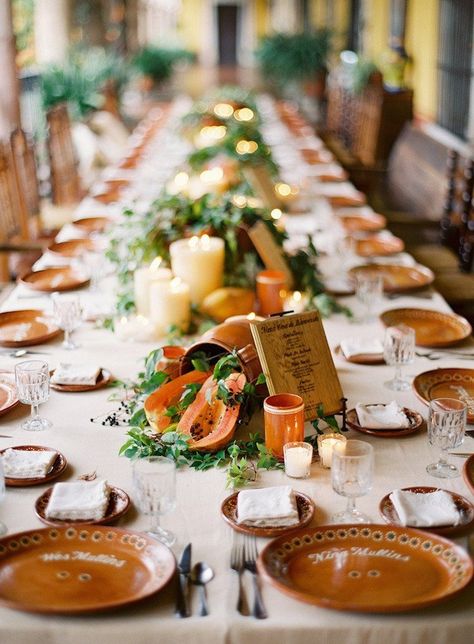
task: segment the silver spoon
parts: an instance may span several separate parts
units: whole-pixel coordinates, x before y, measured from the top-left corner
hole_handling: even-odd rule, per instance
[[[208,615],[207,596],[205,585],[212,580],[214,576],[214,572],[210,566],[204,562],[198,562],[193,567],[191,573],[191,582],[199,587],[200,599],[200,604],[199,615],[204,616]]]
[[[32,351],[25,349],[18,349],[18,350],[10,352],[9,351],[9,356],[11,357],[18,358],[22,357],[27,354],[44,354],[47,352],[36,351]]]

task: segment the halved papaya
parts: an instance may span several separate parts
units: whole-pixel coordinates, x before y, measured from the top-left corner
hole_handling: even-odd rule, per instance
[[[146,398],[144,405],[145,414],[150,425],[157,433],[162,433],[170,424],[171,418],[165,415],[167,408],[177,404],[181,396],[186,385],[193,383],[203,383],[208,377],[210,373],[194,370],[176,378],[160,387]]]
[[[240,402],[234,401],[227,405],[221,400],[217,398],[217,383],[211,375],[204,384],[193,402],[184,413],[177,426],[177,431],[189,435],[188,445],[191,450],[216,451],[229,443],[234,434],[240,410]],[[227,388],[234,394],[241,393],[246,383],[246,376],[242,373],[233,372],[225,381]]]

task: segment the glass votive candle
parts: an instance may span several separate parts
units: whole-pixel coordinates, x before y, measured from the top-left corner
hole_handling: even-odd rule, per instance
[[[309,477],[313,453],[313,448],[311,443],[296,441],[287,443],[283,446],[284,458],[285,474],[290,477],[295,478],[305,478]]]
[[[325,468],[331,468],[333,451],[335,445],[346,442],[346,437],[339,433],[327,433],[318,436],[317,440],[318,448],[318,454],[319,452],[321,466]]]
[[[268,396],[264,401],[264,412],[265,444],[268,450],[278,459],[283,460],[283,446],[287,443],[298,441],[303,443],[304,437],[304,402],[300,395],[285,393]]]
[[[258,273],[256,277],[256,291],[259,313],[263,315],[268,315],[280,312],[283,310],[284,299],[286,295],[285,275],[282,271],[270,270],[265,270]]]

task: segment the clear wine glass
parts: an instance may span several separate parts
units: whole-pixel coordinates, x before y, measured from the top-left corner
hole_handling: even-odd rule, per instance
[[[365,523],[370,522],[370,518],[357,510],[355,506],[355,498],[368,494],[372,486],[374,459],[374,451],[372,446],[364,441],[356,440],[348,440],[344,443],[336,444],[333,449],[331,471],[332,487],[337,494],[347,497],[347,505],[345,510],[333,515],[330,521],[334,523]]]
[[[384,345],[384,358],[386,363],[395,367],[395,373],[393,379],[385,382],[383,385],[392,390],[401,391],[409,389],[411,385],[410,380],[402,377],[402,366],[408,364],[412,364],[414,360],[415,350],[415,330],[403,324],[387,328],[385,332]]]
[[[455,448],[463,443],[467,418],[467,404],[457,399],[443,398],[431,400],[429,405],[428,422],[428,437],[430,445],[440,448],[440,456],[438,462],[428,465],[426,469],[430,475],[440,478],[452,478],[460,475],[458,468],[454,465],[447,462],[447,450]]]
[[[176,507],[176,466],[173,460],[160,456],[153,456],[137,459],[133,464],[133,482],[139,508],[146,515],[152,517],[148,533],[169,547],[175,543],[176,537],[174,533],[161,527],[159,523],[159,517],[168,513]]]
[[[5,483],[3,467],[2,459],[0,457],[0,505],[3,500],[5,495]],[[0,536],[2,536],[7,533],[7,528],[5,524],[1,521],[0,522]]]
[[[364,313],[359,320],[362,323],[371,322],[374,318],[374,310],[381,302],[383,295],[383,277],[378,274],[361,272],[356,274],[355,281],[356,296],[359,301],[364,307]]]
[[[104,253],[98,249],[96,250],[90,250],[85,253],[84,261],[85,263],[86,269],[89,273],[90,277],[90,290],[94,292],[98,291],[99,282],[104,275],[105,263]]]
[[[62,345],[65,349],[72,350],[80,346],[71,340],[71,333],[82,323],[82,309],[79,295],[73,294],[53,293],[52,295],[54,316],[59,327],[64,330],[65,335]]]
[[[51,422],[39,416],[38,406],[47,401],[49,397],[49,388],[50,382],[49,367],[47,363],[39,360],[31,360],[22,362],[15,366],[15,381],[19,400],[23,403],[31,405],[31,417],[22,424],[22,428],[29,431],[38,431],[47,429],[51,426]]]

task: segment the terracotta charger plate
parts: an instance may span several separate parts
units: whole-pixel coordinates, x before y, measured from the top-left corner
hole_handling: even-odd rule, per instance
[[[385,228],[387,221],[385,217],[375,212],[371,213],[370,212],[362,215],[357,215],[343,214],[338,215],[343,226],[347,232],[374,232]]]
[[[52,317],[50,317],[41,310],[29,309],[25,310],[9,311],[0,313],[0,346],[15,348],[37,345],[48,341],[57,336],[62,332],[56,324]]]
[[[23,478],[19,478],[5,477],[5,484],[9,487],[27,487],[47,483],[59,477],[65,470],[67,466],[67,461],[63,454],[52,449],[53,448],[33,445],[23,445],[19,446],[13,446],[12,449],[32,452],[43,451],[56,451],[57,453],[57,457],[45,477]],[[4,453],[6,449],[0,450],[0,455]]]
[[[472,494],[474,494],[474,453],[467,458],[464,464],[463,469],[463,476],[466,483]]]
[[[456,525],[434,526],[426,527],[418,527],[417,529],[448,537],[457,537],[470,532],[474,524],[474,506],[465,497],[447,490],[443,490],[450,495],[459,513],[460,519],[460,523]],[[397,512],[390,498],[390,494],[387,494],[381,501],[379,505],[379,510],[384,520],[389,524],[395,525],[403,527]],[[425,494],[437,491],[441,488],[433,487],[422,487],[417,486],[404,488],[403,491],[412,492],[418,494]]]
[[[276,539],[265,547],[258,560],[258,568],[269,583],[285,594],[304,602],[338,610],[378,613],[388,613],[415,610],[438,603],[459,592],[470,582],[473,574],[473,562],[465,550],[447,539],[412,528],[374,524],[353,526],[349,524],[304,528]]]
[[[100,233],[104,232],[111,222],[110,218],[102,216],[95,217],[88,217],[73,221],[73,225],[88,233]]]
[[[458,368],[439,368],[418,374],[413,381],[413,388],[416,394],[421,401],[428,405],[431,400],[438,398],[453,398],[466,402],[468,410],[467,423],[474,423],[474,369]]]
[[[379,316],[385,326],[392,326],[404,324],[414,329],[416,338],[416,345],[423,347],[445,347],[454,345],[464,340],[469,337],[472,331],[472,327],[466,319],[455,314],[444,313],[432,310],[419,309],[415,308],[400,308],[386,311]]]
[[[48,249],[50,252],[61,257],[70,257],[74,258],[83,255],[84,252],[91,251],[95,251],[97,247],[94,240],[85,238],[83,239],[73,239],[61,242],[57,242],[51,245]]]
[[[56,267],[35,271],[28,273],[21,278],[19,282],[34,290],[51,293],[54,292],[59,292],[77,289],[85,286],[89,283],[89,279],[83,276],[69,266],[63,267]]]
[[[362,353],[346,357],[341,348],[339,344],[335,349],[336,353],[341,356],[348,362],[355,364],[370,365],[379,365],[385,363],[384,356],[383,352],[375,354],[376,353]]]
[[[171,551],[158,541],[142,533],[124,529],[95,526],[74,527],[66,526],[33,530],[6,536],[0,540],[0,604],[13,609],[38,613],[65,614],[80,614],[108,610],[134,603],[159,591],[170,581],[175,571],[175,559]]]
[[[314,515],[315,507],[313,501],[307,496],[299,492],[295,492],[295,497],[299,515],[299,523],[292,526],[270,527],[256,527],[238,523],[237,518],[237,498],[239,493],[236,492],[225,499],[221,506],[221,514],[224,519],[235,531],[260,537],[273,538],[305,526],[310,523]]]
[[[100,373],[95,384],[93,385],[77,385],[61,384],[55,383],[50,381],[50,385],[51,389],[62,392],[75,393],[91,391],[99,389],[105,387],[110,383],[112,379],[112,375],[110,371],[102,368]]]
[[[420,413],[409,409],[410,408],[403,407],[402,409],[409,421],[409,427],[405,428],[396,428],[378,429],[362,427],[359,422],[355,407],[347,412],[346,421],[348,426],[353,429],[360,432],[376,436],[382,438],[402,437],[419,431],[423,426],[424,420]]]
[[[403,240],[395,236],[382,237],[380,236],[374,235],[360,239],[355,239],[355,251],[358,256],[365,257],[386,256],[402,252],[404,249],[404,244]]]
[[[56,526],[71,525],[78,526],[94,524],[95,525],[107,525],[116,521],[126,513],[130,506],[130,499],[127,493],[123,490],[117,487],[109,486],[110,493],[108,506],[105,514],[103,518],[96,520],[70,520],[50,519],[46,517],[46,510],[53,488],[49,488],[36,500],[35,507],[36,514],[41,521],[47,525],[52,526]]]
[[[19,403],[15,382],[15,377],[13,372],[7,371],[0,371],[0,415],[6,414],[11,410],[16,407]]]
[[[328,196],[324,195],[330,203],[332,207],[336,208],[347,207],[355,207],[363,205],[366,203],[366,196],[362,193],[358,192],[351,196],[345,195],[336,195]]]
[[[349,270],[349,274],[355,276],[362,273],[373,275],[382,275],[384,286],[384,291],[390,293],[395,293],[413,290],[425,287],[434,281],[434,273],[428,268],[421,265],[412,266],[376,264],[375,263],[355,267]]]

